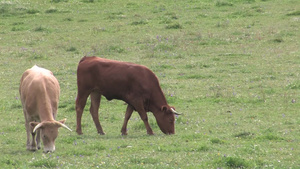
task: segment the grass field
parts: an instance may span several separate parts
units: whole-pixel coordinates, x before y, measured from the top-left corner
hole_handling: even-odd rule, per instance
[[[49,0],[45,1],[35,0],[0,0],[0,168],[300,168],[300,28],[300,4],[298,0],[189,0],[184,1],[130,0],[126,1],[118,0]],[[149,121],[156,135],[148,136],[145,128],[137,113],[134,113],[128,125],[128,136],[121,136],[120,132],[126,107],[123,102],[115,100],[109,102],[103,99],[100,108],[100,121],[106,135],[98,135],[89,112],[89,102],[86,106],[82,121],[84,135],[78,136],[75,131],[76,127],[75,97],[77,93],[76,78],[76,68],[81,57],[93,55],[106,58],[137,63],[148,66],[158,77],[169,104],[176,107],[177,111],[185,114],[176,118],[176,135],[166,136],[160,131],[152,114],[149,112]],[[32,152],[26,150],[26,134],[22,109],[18,89],[22,72],[36,64],[51,70],[60,82],[61,92],[58,120],[67,118],[67,124],[74,132],[61,129],[56,142],[56,152],[45,155],[42,151]]]

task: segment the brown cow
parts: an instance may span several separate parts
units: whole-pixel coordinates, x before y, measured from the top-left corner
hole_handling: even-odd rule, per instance
[[[139,114],[145,125],[148,134],[153,135],[154,134],[148,122],[147,112],[152,112],[153,113],[158,125],[163,133],[168,134],[175,134],[174,122],[175,118],[174,114],[178,114],[174,109],[174,107],[169,106],[163,93],[160,87],[159,82],[155,74],[150,70],[147,67],[127,62],[122,62],[95,57],[83,57],[79,63],[77,71],[77,78],[78,92],[76,102],[77,124],[76,132],[82,135],[81,123],[81,119],[86,102],[90,94],[91,102],[90,112],[99,134],[105,134],[100,124],[98,116],[98,110],[100,105],[101,95],[105,96],[107,100],[117,99],[125,101],[128,104],[123,125],[121,132],[123,135],[127,135],[127,124],[132,114],[133,110],[136,110]]]
[[[25,119],[25,123],[27,135],[27,149],[34,151],[41,148],[40,137],[42,139],[44,146],[44,152],[53,152],[55,149],[55,140],[58,134],[58,128],[62,127],[66,128],[71,131],[65,124],[66,119],[60,121],[56,121],[56,119],[58,104],[60,91],[60,87],[57,79],[53,76],[52,72],[46,69],[37,66],[33,66],[32,68],[25,71],[22,76],[19,90]],[[30,135],[32,135],[32,139],[30,141]],[[37,133],[37,137],[35,138],[36,133]]]

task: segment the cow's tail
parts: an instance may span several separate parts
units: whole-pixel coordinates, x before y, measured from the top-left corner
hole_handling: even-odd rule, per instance
[[[79,64],[85,60],[86,60],[87,56],[84,56],[79,62]]]

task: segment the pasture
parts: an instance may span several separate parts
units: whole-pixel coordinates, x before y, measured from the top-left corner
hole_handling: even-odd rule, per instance
[[[127,1],[117,0],[49,0],[45,1],[35,0],[0,0],[0,168],[299,168],[300,164],[300,37],[300,4],[298,0],[189,0],[183,1],[131,0]],[[77,65],[82,56],[95,56],[146,65],[158,76],[161,86],[170,105],[183,115],[176,117],[175,135],[165,135],[160,131],[152,114],[148,115],[155,136],[148,136],[143,123],[135,111],[128,124],[128,136],[120,136],[126,106],[123,101],[102,99],[99,114],[101,123],[106,135],[98,135],[90,114],[88,101],[83,114],[82,123],[83,136],[75,133],[76,125],[75,98],[77,93],[76,76]],[[19,96],[19,84],[22,73],[36,64],[52,71],[60,83],[61,93],[57,119],[67,118],[66,124],[74,131],[60,129],[56,144],[56,152],[45,155],[42,150],[31,152],[26,150],[26,134],[21,103]]]

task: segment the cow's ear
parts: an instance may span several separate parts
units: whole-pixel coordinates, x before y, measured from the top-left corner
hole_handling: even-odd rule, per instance
[[[34,122],[30,122],[30,126],[31,126],[33,130],[32,129],[32,133],[35,133],[37,129],[42,128],[43,128],[43,124],[45,123]]]
[[[164,104],[161,108],[161,111],[166,112],[168,109],[169,108],[165,105]]]
[[[66,120],[66,118],[64,119],[57,122],[59,123],[55,123],[59,126],[57,127],[62,127],[68,129],[69,131],[73,131],[71,129],[64,124]]]
[[[36,128],[34,127],[40,123],[38,122],[30,122],[30,127],[31,125],[32,129]]]
[[[63,124],[64,124],[66,120],[66,118],[65,119],[58,121]]]

